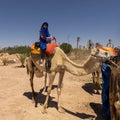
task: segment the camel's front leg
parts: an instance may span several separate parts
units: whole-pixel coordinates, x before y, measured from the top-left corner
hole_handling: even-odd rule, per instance
[[[46,89],[47,77],[47,72],[45,72],[45,77],[44,84],[43,93],[45,93]]]
[[[32,91],[32,102],[35,102],[35,94],[34,87],[33,83],[34,71],[31,71],[30,74],[30,83]]]
[[[63,84],[63,79],[65,71],[63,69],[61,72],[60,70],[59,76],[58,87],[57,91],[58,99],[58,111],[64,113],[64,111],[62,107],[61,108],[61,104],[60,101],[61,103],[60,97],[61,99],[61,92]]]
[[[42,113],[47,113],[47,109],[46,111],[48,105],[48,101],[51,91],[53,83],[56,73],[54,72],[53,72],[49,74],[49,86],[48,86],[46,99],[44,103]]]

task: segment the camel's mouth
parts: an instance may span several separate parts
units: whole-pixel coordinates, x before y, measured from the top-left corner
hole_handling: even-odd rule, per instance
[[[105,60],[103,59],[106,59],[107,60],[111,58],[108,56],[95,54],[91,54],[91,56]]]

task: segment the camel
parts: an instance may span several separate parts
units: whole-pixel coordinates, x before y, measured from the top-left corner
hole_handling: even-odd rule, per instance
[[[107,57],[111,55],[111,53],[104,51],[105,50],[95,48],[91,50],[91,53],[88,58],[84,63],[79,65],[70,60],[64,52],[58,47],[56,47],[54,51],[54,54],[50,56],[51,60],[51,66],[50,70],[48,74],[49,74],[49,83],[47,91],[47,93],[45,101],[43,105],[42,113],[46,113],[47,112],[48,102],[49,97],[51,92],[51,90],[56,73],[59,73],[58,87],[57,92],[58,100],[57,98],[57,103],[58,111],[60,112],[64,112],[64,111],[61,105],[60,101],[61,92],[63,81],[63,79],[65,72],[66,71],[72,74],[77,76],[81,76],[89,74],[97,70],[101,63],[104,59],[100,59],[102,58],[106,58],[106,54],[107,56]],[[35,58],[31,56],[27,59],[27,65],[26,63],[27,70],[30,74],[30,82],[32,90],[32,100],[35,101],[35,94],[33,85],[33,81],[34,73],[39,77],[42,77],[43,75],[43,71],[45,71],[46,73],[45,64],[44,62],[43,66],[40,66],[38,61],[39,61],[40,58]],[[46,76],[47,72],[45,75]],[[39,73],[41,74],[38,74]]]
[[[110,101],[110,108],[111,120],[120,120],[120,55],[119,55],[115,58],[115,62],[117,65],[117,67],[115,67],[111,66],[111,77],[110,82],[109,95],[110,99],[109,97]]]

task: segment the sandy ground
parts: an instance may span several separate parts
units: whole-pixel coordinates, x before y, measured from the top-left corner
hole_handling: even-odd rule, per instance
[[[26,68],[20,68],[15,64],[11,65],[5,66],[0,65],[0,120],[104,120],[101,115],[101,95],[94,94],[93,91],[93,86],[91,78],[91,75],[82,76],[80,77],[74,76],[69,73],[65,73],[63,84],[64,83],[61,96],[61,102],[63,107],[65,111],[65,113],[59,113],[57,110],[57,104],[56,100],[57,96],[57,90],[58,74],[56,77],[53,86],[52,92],[49,101],[48,110],[47,108],[48,113],[46,114],[42,114],[41,112],[43,103],[44,103],[45,98],[45,94],[42,93],[44,78],[45,77],[41,78],[34,77],[34,87],[36,92],[36,96],[38,103],[36,108],[34,103],[32,103],[31,96],[31,89],[29,79],[29,75],[27,75]]]

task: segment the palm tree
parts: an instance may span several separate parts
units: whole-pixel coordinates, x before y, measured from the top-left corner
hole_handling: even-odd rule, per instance
[[[107,45],[105,46],[112,47],[114,48],[114,46],[111,39],[109,39]]]
[[[77,48],[78,50],[80,39],[80,37],[77,37]]]
[[[103,46],[98,42],[96,42],[95,47],[99,46]]]
[[[93,44],[92,40],[88,40],[88,44],[87,47],[88,45],[88,50],[91,50],[94,46],[94,42]]]

